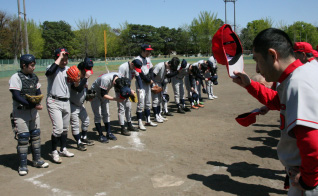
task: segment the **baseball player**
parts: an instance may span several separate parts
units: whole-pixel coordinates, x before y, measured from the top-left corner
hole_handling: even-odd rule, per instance
[[[153,69],[153,75],[152,75],[154,83],[152,84],[164,89],[165,86],[165,94],[167,94],[167,89],[166,85],[165,80],[167,73],[168,70],[170,70],[170,66],[174,67],[176,66],[177,67],[180,63],[180,61],[178,57],[173,57],[170,61],[158,63]],[[167,119],[161,116],[161,106],[163,94],[162,92],[158,93],[152,93],[153,113],[154,111],[156,122],[161,123],[167,120]],[[167,108],[164,109],[167,110]]]
[[[200,103],[199,90],[200,82],[201,84],[203,79],[204,81],[204,78],[200,73],[198,66],[195,66],[191,65],[190,64],[188,73],[185,77],[185,84],[188,94],[188,99],[191,105],[192,110],[193,109],[196,109],[204,107],[204,105]]]
[[[197,62],[192,64],[192,66],[194,66],[198,67],[199,71],[198,75],[196,77],[197,79],[195,85],[194,83],[194,87],[197,92],[200,102],[200,103],[198,104],[203,105],[203,101],[201,93],[201,85],[203,88],[204,93],[206,91],[204,85],[203,81],[205,81],[205,79],[203,75],[202,75],[207,68],[207,62],[205,60],[201,60]],[[203,69],[204,71],[202,71]]]
[[[118,110],[118,115],[119,123],[121,127],[121,134],[126,135],[130,135],[129,131],[138,131],[138,129],[133,126],[131,122],[131,102],[129,99],[125,99],[125,101],[121,102],[117,102]],[[118,74],[119,72],[120,77],[124,77],[129,79],[129,80],[131,84],[132,79],[136,77],[136,81],[138,84],[138,86],[142,86],[142,82],[140,77],[139,74],[141,71],[142,63],[140,60],[136,59],[131,62],[130,61],[123,64],[119,66]],[[125,115],[126,117],[127,123],[127,127],[128,131],[126,130],[125,127]],[[119,93],[116,93],[116,96],[119,97]]]
[[[184,58],[183,60],[179,66],[177,67],[172,67],[172,73],[171,73],[167,76],[168,78],[171,77],[172,85],[174,93],[174,95],[175,103],[177,104],[178,112],[184,114],[186,110],[187,112],[191,111],[190,109],[185,106],[185,102],[184,97],[185,99],[184,92],[184,77],[188,75],[190,66]]]
[[[153,82],[151,79],[151,75],[150,71],[153,66],[149,57],[151,53],[152,50],[151,45],[146,44],[142,44],[141,47],[141,54],[135,58],[141,61],[142,65],[140,74],[139,74],[142,80],[142,87],[137,84],[137,81],[136,84],[137,94],[138,98],[137,111],[136,111],[138,122],[138,128],[141,130],[145,131],[146,129],[143,124],[142,121],[142,112],[144,108],[144,112],[146,119],[146,126],[152,126],[156,128],[157,124],[153,123],[150,119],[151,97],[151,86],[150,86]]]
[[[295,58],[300,60],[302,63],[306,63],[311,61],[314,60],[315,60],[315,58],[313,54],[315,52],[310,44],[306,42],[295,42],[293,47],[295,55]]]
[[[86,96],[88,85],[88,79],[92,74],[93,61],[86,57],[83,62],[79,63],[77,67],[81,72],[81,78],[77,87],[74,85],[71,86],[70,95],[70,101],[71,113],[70,120],[72,131],[73,136],[77,143],[77,149],[81,151],[86,151],[87,149],[85,145],[91,146],[95,143],[87,138],[87,134],[89,123],[89,117],[87,113],[86,109],[84,105],[84,101],[86,100]],[[82,131],[80,135],[80,119],[82,123],[81,126]]]
[[[70,101],[69,103],[71,83],[67,78],[67,71],[69,67],[67,66],[68,62],[68,56],[69,54],[66,48],[59,48],[55,50],[55,62],[51,65],[48,66],[45,75],[46,75],[48,84],[47,89],[47,99],[46,101],[48,113],[52,122],[53,130],[51,137],[52,147],[52,152],[50,155],[55,163],[62,163],[60,156],[68,157],[72,157],[75,155],[68,151],[66,147],[67,135],[68,129],[70,122]],[[57,149],[58,141],[61,145],[61,149],[58,153]]]
[[[316,73],[318,73],[318,65],[317,61],[308,62],[303,65],[300,60],[296,60],[293,50],[293,45],[290,39],[286,33],[278,29],[271,28],[262,31],[256,37],[253,42],[253,57],[256,62],[256,71],[265,77],[266,81],[271,82],[281,82],[276,91],[272,90],[250,79],[246,74],[235,71],[234,74],[238,77],[233,79],[234,82],[247,89],[249,93],[271,109],[280,110],[281,123],[280,127],[281,131],[281,137],[277,147],[278,156],[283,165],[284,165],[289,176],[290,188],[287,195],[317,195],[318,175],[317,171],[318,165],[318,107],[314,105],[318,104],[318,79]]]
[[[213,93],[213,85],[217,85],[218,84],[217,77],[217,68],[216,61],[213,56],[211,56],[206,63],[207,63],[207,69],[204,73],[204,77],[208,79],[209,80],[205,80],[206,86],[206,91],[208,95],[208,99],[211,100],[219,98]]]
[[[130,95],[136,93],[129,88],[130,83],[128,84],[126,78],[120,77],[119,73],[113,72],[111,73],[103,74],[96,79],[92,85],[91,89],[96,91],[96,97],[91,101],[91,105],[94,115],[94,120],[96,129],[99,134],[99,141],[102,143],[108,143],[108,140],[117,140],[116,136],[111,133],[110,123],[109,100],[120,102],[124,102]],[[109,95],[109,92],[112,87],[115,87],[115,93],[119,95],[119,97],[113,97]],[[104,122],[106,131],[106,137],[102,134],[101,119]],[[129,133],[122,133],[125,135],[129,135]]]
[[[34,73],[36,61],[34,56],[29,54],[21,55],[20,62],[20,66],[21,70],[16,73],[12,75],[9,81],[9,89],[12,94],[13,102],[13,110],[12,114],[13,127],[15,131],[16,136],[14,137],[18,140],[17,151],[19,157],[20,165],[18,169],[18,173],[22,176],[28,174],[27,161],[27,157],[28,151],[29,141],[31,141],[32,152],[33,158],[33,166],[40,168],[46,168],[50,165],[42,160],[41,159],[41,151],[40,128],[40,119],[39,115],[38,110],[42,110],[43,106],[39,103],[35,104],[30,102],[26,99],[26,94],[33,96],[41,94],[39,79]]]

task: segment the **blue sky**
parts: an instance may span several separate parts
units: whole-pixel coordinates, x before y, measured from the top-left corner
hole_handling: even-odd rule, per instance
[[[165,26],[171,28],[177,28],[187,24],[191,24],[191,21],[199,15],[200,11],[209,11],[217,15],[218,18],[225,20],[225,4],[223,0],[85,0],[25,0],[27,16],[28,20],[32,19],[37,22],[64,20],[71,25],[73,29],[77,28],[76,23],[80,20],[86,20],[91,17],[99,23],[107,23],[113,28],[118,28],[126,21],[129,23],[151,25],[156,27]],[[297,21],[303,21],[318,26],[318,0],[308,0],[304,1],[296,0],[237,0],[235,4],[236,6],[236,24],[238,28],[242,28],[246,27],[247,23],[256,20],[267,17],[272,19],[275,26],[282,22],[283,24],[288,25],[292,24]],[[1,7],[0,10],[12,15],[17,15],[17,0],[0,0]],[[227,3],[227,19],[230,24],[234,23],[234,3]],[[23,0],[20,0],[22,12],[23,10]]]

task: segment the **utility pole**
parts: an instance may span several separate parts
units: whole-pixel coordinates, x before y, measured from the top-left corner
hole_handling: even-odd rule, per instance
[[[19,23],[19,38],[21,49],[21,55],[24,55],[24,49],[22,48],[24,48],[23,44],[24,46],[23,42],[22,35],[21,18],[20,5],[20,0],[17,0],[18,6],[18,11],[19,21],[18,19]]]
[[[27,24],[26,11],[25,4],[25,0],[23,0],[24,12],[24,21],[25,35],[26,49],[26,53],[29,54],[29,48],[28,37]]]
[[[234,32],[236,29],[236,18],[235,13],[236,15],[235,10],[235,2],[238,0],[223,0],[225,3],[225,24],[227,24],[227,18],[226,7],[226,3],[229,2],[233,2],[234,4]]]

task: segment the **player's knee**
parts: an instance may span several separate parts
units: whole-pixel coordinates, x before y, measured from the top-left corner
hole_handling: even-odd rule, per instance
[[[40,132],[41,134],[40,129],[35,129],[30,131],[31,136],[31,140],[34,141],[41,139],[40,138]]]
[[[29,141],[30,133],[28,132],[22,132],[24,133],[19,133],[18,136],[18,145],[21,146],[28,145]]]

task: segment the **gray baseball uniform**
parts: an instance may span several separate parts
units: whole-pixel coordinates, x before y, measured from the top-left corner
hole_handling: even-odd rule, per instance
[[[180,104],[180,99],[184,99],[185,98],[184,93],[184,77],[189,75],[189,70],[190,64],[187,64],[187,66],[185,68],[181,69],[181,65],[178,66],[177,70],[181,70],[176,76],[172,77],[172,85],[174,93],[175,102],[176,104]],[[187,89],[191,86],[187,86],[187,81],[186,84]]]
[[[156,76],[153,78],[154,84],[152,85],[156,85],[163,88],[163,84],[164,82],[165,76],[167,72],[165,64],[169,62],[162,62],[155,65],[155,66],[153,70],[153,74]],[[162,99],[162,93],[157,93],[159,94],[152,93],[152,99],[153,107],[156,107],[161,105]]]
[[[40,129],[40,118],[38,112],[35,108],[29,109],[23,109],[25,108],[17,109],[21,107],[21,104],[15,100],[13,100],[13,113],[14,122],[18,132],[18,134],[21,133],[28,132],[31,130]],[[11,76],[11,77],[9,81],[9,90],[16,90],[21,91],[22,89],[22,82],[17,72]],[[36,83],[36,89],[38,89],[41,87],[40,83]],[[22,77],[24,77],[28,80],[31,79],[27,76],[23,75]]]
[[[118,117],[120,125],[124,125],[125,123],[125,115],[126,117],[127,122],[131,122],[131,103],[129,99],[125,99],[125,101],[123,102],[117,102],[118,110]],[[131,69],[129,65],[129,62],[126,62],[119,66],[119,68],[118,72],[120,77],[125,77],[129,79],[131,82],[134,77],[139,75],[139,73],[134,70]],[[117,99],[119,97],[119,93],[117,92],[116,91],[116,95]]]
[[[88,130],[89,122],[89,117],[87,113],[86,109],[83,103],[84,103],[86,95],[87,88],[84,88],[81,92],[77,92],[75,89],[71,88],[70,93],[70,100],[71,114],[71,118],[70,118],[73,135],[78,135],[80,132],[80,124],[79,119],[81,120],[82,124],[81,123],[81,128],[83,131],[87,131]],[[87,82],[85,86],[87,87],[88,83]]]
[[[57,67],[56,71],[52,75],[48,75],[47,78],[48,83],[47,90],[47,109],[52,122],[53,128],[53,135],[56,137],[60,137],[63,132],[67,132],[69,127],[70,119],[70,104],[69,100],[70,96],[70,89],[71,83],[68,81],[66,73],[69,67],[67,66],[64,68]],[[53,65],[48,65],[47,70],[52,66]]]
[[[96,91],[96,97],[91,101],[91,105],[94,115],[94,122],[96,123],[100,123],[102,118],[104,123],[109,123],[110,121],[109,104],[109,100],[102,97],[101,94],[101,89],[102,89],[106,90],[109,94],[110,89],[114,86],[113,81],[114,77],[119,76],[119,73],[113,72],[105,74],[104,74],[100,76],[96,79],[92,85],[91,89]]]
[[[143,81],[142,80],[143,86],[143,88],[142,88],[144,92],[143,95],[144,95],[143,97],[139,91],[138,91],[140,88],[136,80],[137,95],[138,97],[137,112],[141,112],[144,110],[142,109],[149,110],[150,110],[151,106],[151,101],[152,103],[151,96],[151,89],[150,84],[146,83]],[[149,69],[153,67],[153,66],[149,57],[144,58],[140,56],[139,56],[134,59],[138,59],[143,63],[143,67],[142,65],[141,69],[144,75],[148,75],[149,73]]]

